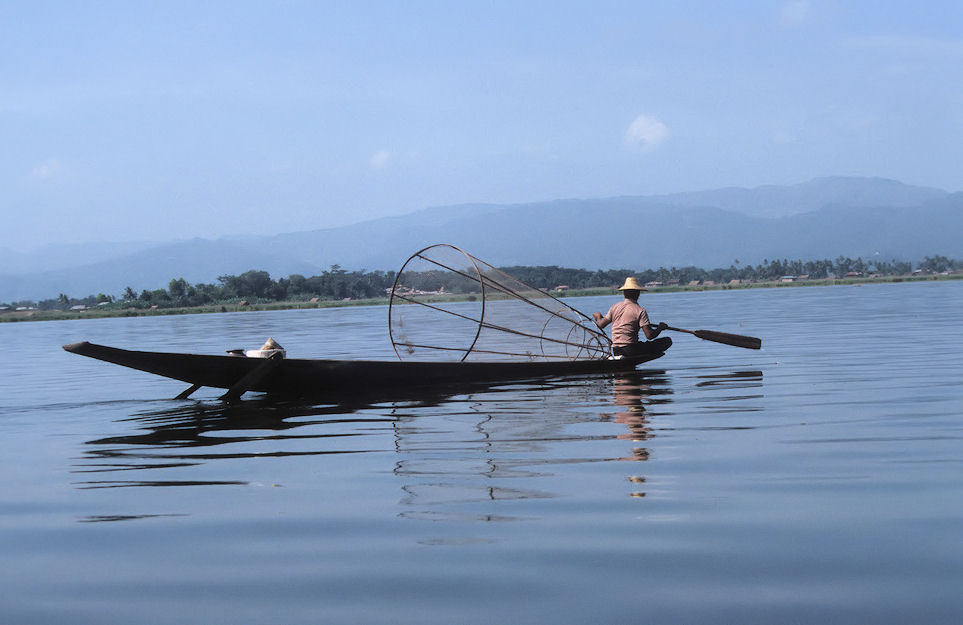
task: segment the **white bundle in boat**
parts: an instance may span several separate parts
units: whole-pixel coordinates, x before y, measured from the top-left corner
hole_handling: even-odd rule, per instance
[[[269,338],[260,349],[252,350],[246,350],[244,353],[245,356],[251,358],[267,358],[279,353],[281,358],[286,357],[286,352],[273,338]]]

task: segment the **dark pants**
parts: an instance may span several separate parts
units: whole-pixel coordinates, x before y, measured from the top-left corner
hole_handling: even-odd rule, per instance
[[[620,356],[631,357],[661,353],[665,352],[672,344],[671,338],[667,337],[660,337],[653,340],[644,342],[640,342],[624,346],[617,346],[613,347],[613,355]]]

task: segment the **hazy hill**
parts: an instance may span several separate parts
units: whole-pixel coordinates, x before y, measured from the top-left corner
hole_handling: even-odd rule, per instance
[[[119,295],[129,285],[137,291],[166,287],[172,278],[181,277],[192,283],[216,281],[218,275],[238,274],[252,268],[264,269],[275,275],[287,275],[298,272],[309,275],[317,272],[320,268],[272,248],[260,250],[258,245],[242,245],[232,242],[195,239],[158,246],[90,264],[80,264],[75,267],[28,274],[0,276],[0,301],[50,298],[62,293],[79,297],[100,293]]]
[[[888,180],[823,178],[800,186],[718,191],[718,200],[709,192],[673,196],[564,200],[519,205],[455,207],[422,211],[409,216],[378,220],[342,228],[273,236],[268,241],[301,256],[311,252],[322,266],[338,263],[349,268],[395,268],[416,249],[438,242],[451,242],[496,265],[527,264],[555,264],[587,268],[680,266],[689,264],[706,267],[727,266],[737,257],[742,263],[756,263],[765,258],[806,258],[869,255],[914,260],[933,253],[963,255],[963,237],[958,236],[963,210],[960,194],[907,186]],[[753,213],[764,210],[766,198],[784,198],[782,218],[760,217],[711,205],[733,203],[734,191],[745,195]],[[441,211],[447,216],[444,222],[424,218]],[[851,204],[844,201],[846,188],[856,194]],[[904,203],[917,196],[927,199],[907,207]],[[893,191],[890,203],[885,201],[886,189]],[[878,204],[868,205],[869,198],[881,199]],[[706,204],[694,204],[696,195]]]
[[[814,259],[840,256],[911,260],[934,254],[963,258],[963,194],[910,186],[892,180],[861,178],[822,178],[799,185],[720,190],[662,196],[575,199],[512,205],[469,204],[425,209],[408,215],[379,219],[344,227],[253,238],[211,241],[199,239],[162,245],[104,259],[105,249],[100,245],[85,253],[81,245],[70,249],[75,265],[67,269],[26,273],[0,269],[0,301],[54,297],[62,292],[76,297],[101,292],[119,294],[128,284],[136,290],[164,287],[172,277],[183,277],[191,282],[213,282],[220,275],[262,268],[278,278],[295,272],[310,275],[337,263],[347,269],[395,270],[417,249],[439,242],[452,243],[495,265],[552,264],[583,268],[699,266],[709,268],[729,265],[737,258],[744,264],[756,264],[765,258]],[[99,262],[80,262],[98,253]]]
[[[819,178],[799,184],[782,186],[768,185],[750,189],[733,187],[714,190],[658,196],[651,198],[671,205],[686,206],[713,206],[752,216],[773,217],[783,217],[817,210],[832,205],[859,207],[912,207],[947,195],[946,191],[934,188],[908,185],[892,179],[835,176]]]
[[[169,243],[153,241],[130,241],[126,242],[94,242],[45,245],[27,252],[20,252],[12,249],[0,248],[0,274],[37,273],[78,266],[78,262],[82,264],[91,264],[116,258]]]

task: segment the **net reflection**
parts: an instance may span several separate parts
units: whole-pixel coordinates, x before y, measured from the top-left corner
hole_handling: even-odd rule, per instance
[[[428,419],[399,410],[394,427],[396,452],[402,457],[395,463],[394,474],[403,479],[401,504],[414,509],[401,512],[402,517],[436,521],[498,521],[526,519],[525,514],[494,514],[493,510],[506,510],[506,502],[517,502],[513,509],[524,510],[527,500],[563,498],[572,479],[582,479],[574,465],[625,460],[647,460],[649,451],[638,446],[629,457],[611,457],[609,440],[645,441],[653,435],[647,421],[647,406],[657,414],[659,406],[672,400],[665,371],[642,371],[624,375],[548,381],[515,390],[507,403],[485,395],[467,398],[459,407]],[[596,427],[601,420],[623,424],[627,430],[614,435]],[[598,414],[599,401],[617,409]]]
[[[546,444],[561,437],[562,425],[543,418],[544,404],[539,398],[558,390],[560,385],[550,382],[536,384],[514,385],[508,395],[502,394],[508,387],[498,389],[499,393],[482,393],[470,395],[428,415],[422,410],[398,410],[393,425],[395,451],[400,455],[392,472],[403,479],[401,505],[408,507],[428,506],[429,510],[404,510],[399,516],[424,520],[472,520],[495,521],[516,520],[520,517],[494,513],[487,505],[479,509],[476,504],[551,498],[553,493],[533,487],[532,479],[547,475],[532,466],[534,458],[544,455]]]

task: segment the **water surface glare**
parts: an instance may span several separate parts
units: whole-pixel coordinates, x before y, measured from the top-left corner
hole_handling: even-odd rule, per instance
[[[7,350],[0,389],[0,622],[7,623],[703,623],[954,623],[963,611],[963,281],[948,282],[642,295],[653,321],[760,336],[765,349],[753,352],[676,334],[670,353],[630,374],[557,379],[340,404],[270,401],[255,395],[232,407],[216,401],[219,391],[203,389],[190,400],[172,400],[186,385],[62,352],[60,344],[84,340],[133,349],[218,353],[276,338],[292,357],[392,358],[384,307],[32,323],[0,324],[0,340]],[[568,299],[584,312],[607,309],[617,297]]]

